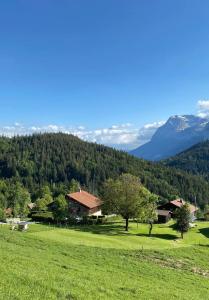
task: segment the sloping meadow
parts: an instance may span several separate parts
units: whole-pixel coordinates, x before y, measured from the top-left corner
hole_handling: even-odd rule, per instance
[[[100,226],[78,227],[69,229],[52,227],[41,225],[34,225],[30,227],[29,232],[23,233],[10,231],[7,226],[0,228],[0,236],[1,240],[0,247],[0,270],[1,274],[0,299],[110,299],[208,299],[209,294],[208,231],[209,223],[201,223],[198,229],[194,229],[187,234],[184,241],[179,240],[172,228],[164,226],[155,226],[152,238],[147,237],[147,229],[145,225],[140,225],[138,229],[135,224],[131,224],[131,230],[128,234],[124,234],[122,224],[115,224],[108,227]]]

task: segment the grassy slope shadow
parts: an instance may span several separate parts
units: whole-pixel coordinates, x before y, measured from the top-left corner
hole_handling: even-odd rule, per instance
[[[205,227],[207,228],[203,228],[199,229],[199,232],[205,236],[207,238],[209,238],[209,228]]]
[[[176,240],[177,238],[177,236],[173,234],[151,234],[150,238],[151,237],[158,238],[168,240]],[[139,236],[149,237],[149,234],[140,233],[138,234],[136,235]]]
[[[126,232],[124,229],[124,225],[120,224],[109,224],[107,225],[99,225],[101,226],[96,225],[82,226],[78,226],[70,227],[73,229],[77,231],[88,232],[90,232],[94,234],[99,234],[111,236],[122,236],[126,235],[139,236],[149,237],[149,234],[143,233],[138,233]],[[150,237],[158,238],[168,240],[174,240],[178,237],[174,234],[153,233]]]
[[[90,232],[94,234],[100,234],[104,235],[113,236],[119,235],[120,236],[127,235],[131,235],[131,233],[127,232],[125,232],[124,227],[122,224],[110,224],[106,225],[89,225],[81,226],[83,225],[71,227],[73,229],[77,231],[88,232]]]

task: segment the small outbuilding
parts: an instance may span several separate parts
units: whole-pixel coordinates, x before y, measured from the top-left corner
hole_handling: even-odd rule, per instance
[[[167,210],[162,210],[158,209],[157,211],[158,219],[158,223],[167,223],[171,218],[171,212]]]

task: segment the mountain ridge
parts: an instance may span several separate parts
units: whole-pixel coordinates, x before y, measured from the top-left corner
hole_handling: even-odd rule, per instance
[[[196,144],[195,145],[173,157],[171,157],[161,162],[165,165],[171,167],[177,168],[188,172],[195,175],[199,175],[203,176],[206,180],[209,180],[209,140]]]
[[[156,161],[168,158],[177,154],[204,140],[209,139],[209,118],[205,118],[193,115],[176,115],[170,117],[165,124],[158,128],[151,140],[147,143],[131,151],[130,154],[143,159]]]

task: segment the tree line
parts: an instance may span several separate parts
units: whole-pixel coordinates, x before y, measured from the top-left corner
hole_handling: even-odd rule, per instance
[[[192,174],[199,175],[203,176],[208,182],[209,178],[209,142],[208,140],[203,142],[202,142],[195,145],[185,151],[184,151],[178,155],[175,156],[163,161],[164,164],[168,166],[180,169],[188,172]]]
[[[54,199],[69,192],[69,186],[72,180],[79,182],[82,187],[92,193],[98,195],[103,194],[104,182],[109,179],[117,179],[122,173],[128,173],[140,178],[142,184],[152,193],[158,195],[161,202],[171,200],[179,196],[193,203],[195,195],[199,205],[203,206],[208,203],[209,188],[209,184],[203,177],[191,175],[186,172],[167,167],[160,163],[153,163],[136,158],[122,151],[118,151],[114,149],[97,144],[85,142],[74,136],[61,133],[57,134],[40,134],[29,136],[23,136],[10,138],[0,137],[0,178],[1,182],[0,189],[0,206],[9,207],[12,205],[18,209],[18,205],[24,209],[25,205],[21,199],[27,199],[33,202],[43,198],[42,192],[43,188],[47,186],[52,198]],[[17,196],[24,193],[24,196]]]

